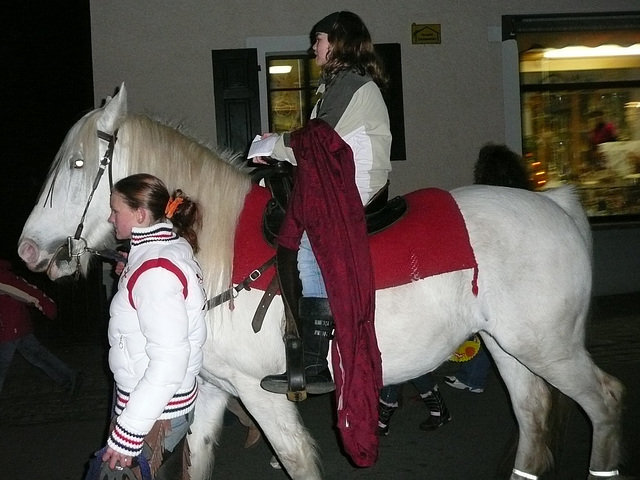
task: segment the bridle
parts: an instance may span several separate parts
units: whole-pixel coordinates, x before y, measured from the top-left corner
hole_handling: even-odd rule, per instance
[[[113,188],[113,184],[112,163],[114,150],[117,139],[118,128],[112,135],[100,130],[97,131],[98,138],[108,142],[107,148],[100,162],[98,171],[94,179],[92,187],[79,223],[73,236],[68,236],[65,244],[59,247],[52,257],[48,270],[50,270],[56,258],[63,257],[70,261],[75,258],[76,262],[76,274],[79,274],[80,268],[80,257],[86,253],[92,253],[118,260],[113,254],[115,252],[98,251],[89,247],[86,241],[82,236],[85,221],[88,210],[94,195],[106,170],[108,170],[110,192]]]
[[[107,141],[108,145],[104,155],[100,162],[98,171],[95,178],[84,210],[73,239],[77,241],[81,239],[81,234],[84,227],[84,223],[88,209],[102,177],[108,167],[110,191],[113,189],[113,184],[112,163],[114,148],[117,141],[117,137],[118,129],[116,129],[113,134],[109,134],[100,130],[97,131],[98,138]],[[68,244],[71,240],[71,237],[68,237]]]

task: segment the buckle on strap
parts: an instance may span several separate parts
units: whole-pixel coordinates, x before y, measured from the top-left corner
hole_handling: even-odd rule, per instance
[[[249,280],[252,282],[258,279],[262,274],[262,273],[259,269],[255,269],[249,274],[247,280]]]
[[[276,257],[273,256],[258,268],[252,271],[244,280],[234,287],[232,287],[213,298],[209,299],[206,304],[207,311],[236,297],[239,292],[244,289],[250,290],[249,285],[256,280],[269,268],[276,262]]]

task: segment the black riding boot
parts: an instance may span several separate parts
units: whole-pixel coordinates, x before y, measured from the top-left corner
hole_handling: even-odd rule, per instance
[[[309,394],[323,394],[336,390],[328,366],[327,358],[333,326],[333,319],[328,300],[324,298],[301,297],[299,303],[299,312],[302,328],[301,337],[303,341],[303,361],[305,368],[305,379],[306,389]],[[261,382],[261,388],[274,393],[288,393],[288,377],[286,372],[282,374],[265,376]]]
[[[332,392],[335,388],[328,365],[327,357],[333,330],[333,319],[328,300],[324,298],[301,297],[299,305],[299,313],[304,325],[302,335],[304,347],[304,360],[307,391],[312,394],[320,394]]]

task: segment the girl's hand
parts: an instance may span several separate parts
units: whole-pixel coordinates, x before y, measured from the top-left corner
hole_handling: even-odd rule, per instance
[[[117,262],[114,269],[116,275],[120,275],[124,269],[124,268],[126,264],[123,262]],[[128,253],[126,252],[121,252],[122,255],[126,257],[128,257]]]
[[[117,466],[123,467],[130,467],[132,463],[132,457],[117,452],[110,447],[107,447],[107,450],[103,456],[102,459],[103,462],[108,462],[111,470],[115,470]]]

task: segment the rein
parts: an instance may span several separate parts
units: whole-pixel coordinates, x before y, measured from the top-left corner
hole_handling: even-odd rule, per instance
[[[96,250],[88,247],[86,240],[81,236],[84,228],[84,223],[90,205],[104,173],[108,168],[110,192],[113,188],[112,161],[118,130],[117,128],[112,135],[100,130],[97,131],[97,137],[108,142],[107,149],[101,161],[82,215],[74,235],[67,237],[67,242],[58,249],[58,253],[65,249],[69,260],[75,258],[79,265],[81,255],[88,253],[95,254],[102,257],[120,262],[127,263],[127,258],[117,252],[106,250]],[[206,305],[208,311],[236,297],[243,290],[250,290],[250,285],[259,278],[269,268],[276,263],[276,256],[273,256],[259,267],[254,270],[241,282],[237,285],[208,300]],[[56,258],[57,254],[52,257]]]

